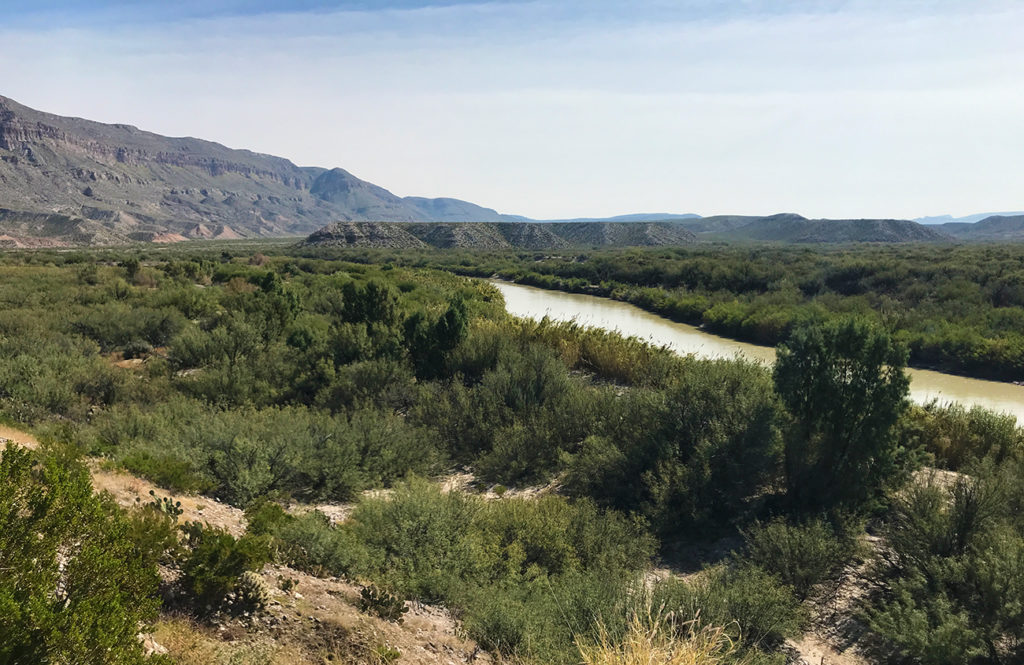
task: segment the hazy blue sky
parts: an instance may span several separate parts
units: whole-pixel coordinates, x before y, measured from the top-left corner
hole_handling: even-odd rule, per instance
[[[142,2],[135,1],[0,0],[0,93],[41,110],[133,125],[167,135],[191,135],[289,158],[302,165],[341,166],[400,195],[453,196],[532,217],[603,215],[642,211],[695,212],[702,214],[796,212],[809,216],[913,216],[1024,209],[1024,2],[1005,0],[636,1],[430,2],[423,0],[294,0]]]

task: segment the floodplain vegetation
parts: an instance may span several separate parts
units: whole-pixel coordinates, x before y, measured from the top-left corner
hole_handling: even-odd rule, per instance
[[[550,252],[397,252],[366,250],[351,253],[348,259],[425,267],[437,267],[483,278],[495,275],[527,285],[604,296],[630,303],[676,321],[703,327],[710,332],[754,343],[774,346],[788,338],[795,327],[850,316],[872,320],[908,347],[910,365],[995,380],[1024,381],[1024,245],[1017,243],[948,245],[902,244],[799,246],[775,245],[608,249],[554,255]],[[309,256],[331,256],[330,250],[306,248]]]
[[[256,254],[246,245],[172,250],[14,253],[0,259],[0,414],[43,440],[40,451],[7,446],[0,457],[0,662],[170,663],[176,654],[145,656],[137,635],[165,612],[200,623],[259,612],[268,599],[259,571],[274,561],[312,575],[349,579],[363,586],[359,608],[386,621],[401,621],[409,600],[445,606],[472,640],[496,659],[512,663],[784,663],[786,640],[801,637],[840,584],[854,576],[860,594],[842,610],[857,628],[857,651],[874,662],[1009,664],[1024,659],[1024,434],[1012,417],[980,410],[907,403],[906,336],[879,323],[867,295],[846,312],[787,324],[775,369],[741,361],[687,359],[634,339],[572,325],[507,317],[499,291],[486,282],[398,260],[376,263],[305,257],[279,245]],[[156,484],[162,492],[128,510],[92,490],[85,461],[98,459]],[[182,518],[176,496],[205,495],[245,510],[247,528],[242,535]],[[855,254],[795,254],[804,265],[891,260]],[[453,490],[438,481],[454,471],[473,474],[473,486]],[[347,504],[342,521],[294,505]],[[384,648],[371,662],[402,662],[402,653]],[[626,269],[626,255],[607,258],[608,269]],[[761,308],[765,295],[735,302]],[[666,255],[661,274],[681,269]],[[767,264],[747,261],[753,275]]]

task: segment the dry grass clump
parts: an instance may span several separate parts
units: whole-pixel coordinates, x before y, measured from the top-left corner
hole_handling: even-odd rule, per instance
[[[717,665],[728,662],[741,665],[745,660],[736,660],[736,646],[722,627],[700,626],[696,621],[678,622],[671,613],[663,616],[660,611],[653,614],[649,611],[646,616],[634,614],[628,624],[624,636],[619,640],[612,639],[604,625],[600,627],[597,641],[592,643],[577,639],[577,646],[581,655],[583,665]]]
[[[312,658],[301,649],[293,645],[278,644],[265,635],[240,636],[221,634],[184,617],[166,617],[156,624],[153,633],[154,640],[165,648],[176,665],[320,665],[321,660]]]

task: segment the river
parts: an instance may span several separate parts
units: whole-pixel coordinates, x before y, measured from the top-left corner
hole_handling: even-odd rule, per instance
[[[707,358],[730,358],[738,356],[766,363],[774,362],[774,348],[745,343],[714,335],[689,325],[673,322],[629,304],[601,297],[560,292],[499,281],[492,281],[505,297],[507,311],[515,316],[537,319],[547,316],[554,320],[574,320],[583,326],[604,328],[640,338],[659,346],[664,345],[681,354],[691,354]],[[936,400],[942,403],[959,402],[967,406],[978,405],[995,411],[1012,413],[1020,423],[1024,423],[1024,387],[1012,384],[965,377],[927,370],[907,369],[911,381],[910,396],[918,404]]]

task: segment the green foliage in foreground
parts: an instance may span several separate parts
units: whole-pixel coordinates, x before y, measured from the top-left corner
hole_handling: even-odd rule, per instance
[[[93,495],[87,470],[70,460],[47,457],[37,464],[34,454],[8,445],[0,457],[0,663],[70,662],[96,665],[144,663],[141,645],[136,638],[140,625],[155,618],[159,603],[155,597],[158,579],[154,560],[134,546],[131,524],[116,506]]]
[[[238,539],[223,530],[190,522],[182,526],[187,554],[181,561],[181,586],[199,613],[212,613],[224,608],[233,600],[243,600],[232,597],[245,573],[258,570],[272,558],[269,538],[247,534]],[[235,609],[245,609],[243,602],[237,602]]]
[[[921,662],[949,665],[972,662],[997,664],[1019,662],[1024,655],[1024,523],[1019,515],[1022,499],[1018,464],[995,467],[989,464],[972,468],[972,475],[942,480],[938,478],[905,489],[884,532],[890,549],[879,558],[877,574],[884,587],[866,611],[871,627],[894,644],[907,656]]]
[[[819,518],[809,520],[802,524],[790,524],[779,517],[765,524],[757,522],[745,532],[745,545],[740,561],[760,568],[773,575],[781,582],[790,587],[799,598],[806,599],[818,584],[837,577],[847,563],[858,554],[859,548],[855,540],[857,532],[851,524],[842,525],[839,530]]]
[[[694,620],[704,625],[725,627],[733,633],[733,637],[748,649],[766,650],[778,645],[782,640],[799,634],[805,619],[805,611],[789,587],[782,584],[774,577],[758,567],[742,565],[709,570],[692,582],[669,580],[656,587],[654,594],[654,605],[673,612],[682,620]]]
[[[390,497],[361,499],[350,521],[334,528],[315,513],[293,518],[262,504],[249,511],[263,529],[274,533],[292,564],[306,569],[369,579],[397,596],[443,603],[458,610],[469,633],[486,647],[544,662],[572,662],[574,632],[592,629],[594,617],[619,618],[653,551],[654,541],[637,525],[617,513],[603,513],[587,502],[572,503],[558,496],[490,501],[457,492],[445,492],[427,481],[415,479],[398,486]]]

